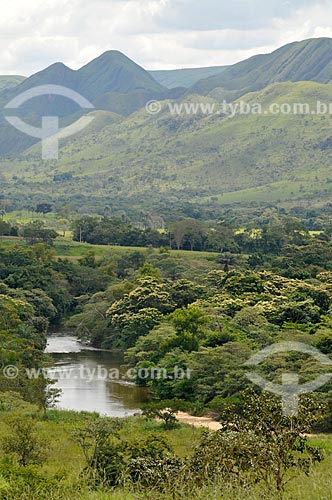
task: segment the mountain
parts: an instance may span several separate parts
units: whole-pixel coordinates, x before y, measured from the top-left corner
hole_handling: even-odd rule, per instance
[[[25,79],[25,77],[17,75],[2,75],[4,76],[0,76],[0,92],[7,89],[17,86],[20,83]]]
[[[24,153],[15,160],[4,159],[0,161],[1,195],[9,199],[12,207],[22,208],[46,199],[57,205],[68,203],[81,212],[101,210],[106,204],[117,209],[150,210],[169,215],[175,207],[187,215],[202,207],[254,203],[302,204],[309,206],[331,201],[332,166],[331,114],[314,114],[318,101],[329,105],[331,101],[332,39],[316,39],[287,45],[269,55],[259,55],[224,70],[216,78],[219,84],[206,85],[210,78],[196,84],[176,103],[213,104],[218,111],[223,96],[228,92],[238,106],[242,99],[252,105],[260,103],[263,113],[236,114],[232,119],[222,112],[207,115],[200,112],[173,114],[169,112],[169,99],[181,94],[182,89],[168,90],[153,79],[150,74],[118,52],[109,51],[76,72],[58,63],[27,79],[14,88],[2,91],[0,101],[38,84],[53,83],[68,86],[86,95],[97,107],[92,113],[95,119],[83,132],[66,139],[60,139],[60,161],[42,161],[39,144],[33,144],[28,136],[18,137],[13,128],[0,124],[0,149],[13,155],[24,149]],[[46,97],[38,103],[28,103],[22,112],[40,124],[40,113],[54,110],[63,117],[64,122],[79,118],[80,114],[71,101]],[[311,107],[308,113],[272,114],[268,110],[272,103],[306,103]],[[152,115],[146,112],[145,104],[149,97],[164,100],[160,114]],[[194,88],[205,83],[199,94],[192,94]],[[302,81],[288,81],[299,77]],[[309,80],[320,79],[323,83]]]
[[[245,101],[252,104],[261,103],[263,114],[236,115],[233,119],[221,114],[206,116],[202,114],[174,116],[170,114],[166,102],[160,115],[150,116],[142,109],[127,117],[104,116],[101,125],[71,138],[62,143],[59,161],[48,162],[40,160],[40,145],[35,145],[16,161],[1,161],[0,166],[3,191],[17,208],[42,200],[51,200],[54,204],[69,203],[77,210],[101,210],[104,205],[111,205],[114,209],[151,210],[167,215],[176,207],[188,214],[186,206],[194,206],[197,211],[203,206],[260,203],[273,203],[293,205],[305,203],[307,207],[330,201],[332,177],[332,144],[330,124],[330,115],[295,114],[273,115],[265,112],[272,103],[308,103],[314,110],[317,100],[329,104],[332,93],[332,85],[311,82],[275,83],[262,90],[245,96]],[[189,102],[218,103],[209,97],[191,96]],[[54,181],[54,174],[69,173],[71,180]]]
[[[38,86],[50,84],[63,86],[72,89],[80,94],[93,103],[97,98],[101,110],[103,105],[102,96],[106,96],[110,93],[117,94],[128,94],[141,92],[153,96],[161,96],[168,95],[168,90],[153,79],[150,74],[123,54],[117,51],[108,51],[92,61],[78,70],[73,70],[61,63],[56,63],[37,73],[26,79],[16,87],[8,90],[0,95],[2,101],[11,99],[20,93]],[[47,95],[45,101],[41,103],[46,107],[46,111],[50,111],[54,112],[52,103],[48,107],[50,100]],[[65,106],[60,115],[72,113],[73,106],[69,106],[67,111]],[[36,110],[35,103],[33,103],[33,109]]]
[[[259,90],[272,83],[290,81],[313,81],[321,83],[332,83],[332,38],[317,38],[288,44],[269,54],[254,56],[246,60],[228,67],[219,74],[199,81],[188,90],[188,94],[195,93],[206,95],[216,88],[222,88],[224,92],[224,97],[233,99],[252,91]]]
[[[74,90],[90,100],[97,110],[107,111],[123,116],[128,116],[141,108],[150,100],[176,99],[184,95],[188,96],[197,94],[208,96],[219,101],[225,99],[232,101],[248,93],[262,89],[274,82],[310,80],[325,83],[332,81],[332,39],[323,38],[291,43],[269,54],[259,55],[229,67],[201,68],[159,72],[148,72],[120,52],[113,50],[104,53],[78,70],[73,70],[61,63],[56,63],[24,80],[16,86],[0,91],[0,109],[18,94],[40,85],[51,84],[61,85]],[[39,127],[42,116],[60,116],[62,126],[66,126],[84,113],[76,103],[66,98],[47,95],[33,99],[21,106],[19,114],[27,122]],[[4,111],[0,112],[0,156],[16,156],[36,142],[37,140],[18,132],[4,120]],[[187,89],[190,82],[203,75],[205,77]],[[212,71],[218,73],[212,76],[208,76]],[[169,87],[178,86],[170,89],[165,86],[166,82]]]
[[[156,93],[163,93],[166,89],[161,85],[144,69],[120,52],[116,51],[108,51],[92,61],[77,71],[78,85],[78,89],[84,96],[93,101],[96,97],[109,92],[115,92],[123,94],[127,94],[134,91],[148,91]]]
[[[37,86],[50,84],[63,86],[74,90],[86,98],[99,110],[103,110],[126,116],[143,106],[147,101],[155,99],[160,100],[178,95],[177,91],[171,91],[154,80],[150,74],[123,54],[117,51],[108,51],[78,70],[73,70],[61,63],[56,63],[26,79],[16,86],[5,90],[0,93],[0,104],[1,108],[16,96]],[[78,104],[66,97],[45,95],[30,100],[20,107],[19,113],[25,120],[36,126],[40,126],[41,116],[58,116],[63,119],[61,126],[66,125],[81,115],[82,111]],[[3,110],[0,114],[0,155],[5,156],[17,155],[37,140],[20,133],[6,122]]]
[[[189,88],[201,79],[205,79],[211,76],[219,74],[228,66],[216,66],[212,67],[194,68],[189,68],[170,70],[160,70],[148,71],[154,79],[162,85],[168,88],[183,87]]]

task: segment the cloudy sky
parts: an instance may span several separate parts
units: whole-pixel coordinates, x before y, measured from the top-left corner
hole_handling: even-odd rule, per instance
[[[56,61],[60,61],[75,69],[109,49],[120,50],[147,69],[170,69],[174,68],[231,64],[254,54],[268,52],[286,43],[311,37],[332,36],[332,0],[11,0],[6,2],[2,0],[0,22],[0,74],[18,74],[29,75]]]

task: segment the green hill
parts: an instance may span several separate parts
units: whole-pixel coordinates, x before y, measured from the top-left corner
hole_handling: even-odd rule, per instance
[[[287,81],[314,81],[324,83],[332,82],[332,38],[319,38],[293,43],[280,48],[271,54],[259,55],[229,67],[203,68],[178,70],[171,72],[152,73],[157,79],[161,79],[169,86],[177,85],[178,87],[170,89],[160,83],[147,71],[121,53],[113,50],[106,52],[77,71],[72,70],[61,63],[56,63],[21,82],[15,87],[0,91],[0,108],[21,92],[45,84],[56,84],[71,88],[90,100],[97,110],[109,111],[124,116],[128,116],[145,106],[146,102],[153,100],[175,99],[181,97],[187,89],[178,85],[185,85],[203,74],[205,79],[200,80],[187,90],[186,98],[193,94],[205,95],[220,102],[224,99],[232,101],[250,92],[261,90],[272,83]],[[60,116],[62,127],[74,121],[82,112],[78,105],[69,99],[58,96],[45,96],[31,100],[21,107],[20,114],[27,122],[39,127],[42,116]],[[0,115],[0,157],[14,157],[35,143],[35,139],[19,132],[6,122],[2,111]],[[217,75],[206,78],[210,71],[218,71]]]
[[[129,92],[142,90],[160,93],[164,92],[165,88],[153,79],[153,77],[144,69],[131,60],[119,51],[108,51],[92,61],[77,71],[78,87],[78,91],[82,93],[87,98],[93,100],[97,97],[108,92],[131,93]]]
[[[66,127],[66,131],[70,136],[70,137],[63,137],[61,130],[56,136],[62,145],[68,144],[71,140],[71,135],[69,134],[75,135],[76,139],[83,140],[84,141],[86,137],[95,134],[97,134],[101,131],[106,127],[110,125],[119,123],[123,120],[122,116],[115,113],[101,110],[97,110],[85,115],[94,119],[81,131],[77,133],[77,122],[74,123]],[[37,143],[27,150],[27,154],[36,156],[40,154],[40,145],[41,144]]]
[[[313,81],[321,83],[332,83],[332,38],[317,38],[288,44],[269,54],[253,56],[249,59],[228,67],[221,73],[198,82],[189,89],[188,93],[197,93],[205,95],[219,87],[225,90],[225,97],[238,97],[252,91],[259,90],[272,83],[290,81]]]
[[[41,85],[60,85],[74,90],[89,100],[99,110],[104,110],[123,115],[128,115],[140,108],[148,101],[154,99],[163,99],[172,95],[171,91],[156,82],[149,73],[118,51],[108,51],[80,69],[75,71],[60,63],[56,63],[24,80],[18,85],[12,88],[8,88],[0,93],[0,104],[1,108],[16,96],[23,92]],[[73,122],[77,114],[82,112],[78,105],[70,99],[59,96],[52,96],[47,95],[30,100],[20,107],[20,115],[28,122],[40,127],[41,116],[58,116],[64,119],[61,125],[67,125],[71,117]],[[3,110],[0,114],[0,156],[16,156],[25,149],[37,141],[17,131],[4,120]]]
[[[147,208],[167,216],[174,207],[184,211],[186,206],[258,202],[289,203],[294,205],[303,203],[316,204],[330,199],[332,178],[332,147],[330,115],[253,115],[238,115],[233,118],[218,114],[210,116],[192,115],[171,116],[165,100],[163,110],[158,116],[152,116],[141,110],[126,118],[118,118],[110,124],[107,120],[96,130],[91,129],[64,142],[59,162],[44,162],[40,160],[40,151],[37,145],[17,162],[1,161],[2,184],[4,192],[18,207],[43,199],[51,199],[55,204],[69,202],[77,209],[95,209],[108,205],[121,209],[125,208],[138,209]],[[291,103],[306,102],[315,108],[316,101],[330,102],[332,86],[308,82],[275,84],[259,92],[250,94],[245,98],[248,103],[261,103],[264,111],[272,103]],[[54,174],[70,171],[72,180],[54,183]],[[192,96],[190,100],[212,102],[211,98]]]
[[[213,67],[193,68],[189,68],[170,70],[155,70],[149,72],[155,80],[165,87],[170,88],[181,87],[185,87],[189,88],[201,79],[205,79],[211,76],[216,75],[222,72],[227,66],[215,66]]]
[[[129,95],[133,93],[143,92],[151,96],[164,97],[168,90],[153,79],[150,74],[123,54],[117,51],[108,51],[76,71],[69,68],[61,63],[56,63],[26,79],[16,87],[0,94],[0,102],[7,102],[18,94],[38,86],[50,84],[63,86],[78,92],[94,104],[97,99],[101,110],[103,108],[103,97],[111,93]],[[41,99],[24,107],[25,111],[30,111],[37,115],[58,111],[59,116],[65,116],[70,114],[79,107],[67,99],[59,106],[60,99],[55,98],[51,99],[47,95],[45,99]],[[140,103],[136,103],[132,110],[140,108]]]
[[[16,86],[22,82],[25,78],[25,77],[17,75],[2,75],[4,76],[0,76],[0,92],[4,90],[9,89]]]

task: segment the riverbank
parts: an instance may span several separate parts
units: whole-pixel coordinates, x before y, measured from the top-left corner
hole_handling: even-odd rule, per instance
[[[98,412],[102,415],[117,417],[125,417],[139,413],[142,405],[148,401],[148,392],[146,388],[130,384],[121,377],[115,379],[109,376],[114,372],[121,374],[123,359],[119,352],[110,351],[92,348],[83,344],[76,338],[70,335],[49,335],[47,347],[45,352],[53,357],[54,363],[49,369],[49,378],[57,380],[56,385],[62,392],[57,408],[67,410]]]
[[[198,428],[204,427],[214,431],[220,430],[222,428],[221,423],[208,417],[199,417],[193,416],[185,412],[178,412],[176,415],[177,420],[181,423],[187,424],[192,426]]]

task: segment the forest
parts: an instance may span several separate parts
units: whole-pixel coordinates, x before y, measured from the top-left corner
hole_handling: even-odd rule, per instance
[[[281,342],[294,341],[309,345],[330,357],[332,353],[332,241],[328,217],[309,222],[316,230],[309,229],[304,219],[265,211],[254,227],[243,219],[210,223],[188,218],[173,222],[163,231],[149,228],[136,228],[127,221],[105,217],[76,219],[72,224],[73,242],[41,220],[22,224],[1,222],[0,267],[0,332],[1,336],[0,417],[5,427],[0,436],[0,499],[71,498],[73,485],[80,490],[78,498],[211,498],[212,492],[225,498],[240,498],[249,487],[253,498],[261,498],[269,491],[269,498],[307,498],[293,495],[291,475],[314,477],[329,464],[332,400],[332,387],[330,381],[313,394],[301,398],[298,417],[284,417],[281,412],[280,398],[258,389],[247,377],[247,361],[263,348]],[[44,352],[48,333],[60,327],[70,331],[87,345],[124,353],[124,368],[136,370],[136,384],[147,387],[151,400],[142,407],[142,415],[123,419],[101,417],[96,414],[68,412],[55,409],[60,393],[48,377],[29,378],[27,369],[48,367],[51,359]],[[261,363],[256,371],[272,382],[278,382],[285,371],[297,372],[301,383],[312,380],[329,369],[303,353],[278,353]],[[199,416],[208,415],[223,424],[221,432],[203,431],[178,423],[176,416],[179,410]],[[48,435],[57,436],[61,425],[60,441],[62,448],[70,450],[68,456],[58,452],[70,464],[67,471],[61,468],[54,441],[46,445]],[[175,368],[191,375],[187,377],[154,377],[155,372],[173,374]],[[136,246],[124,246],[127,236],[136,233]],[[9,366],[17,368],[18,376],[10,379],[5,369]]]

